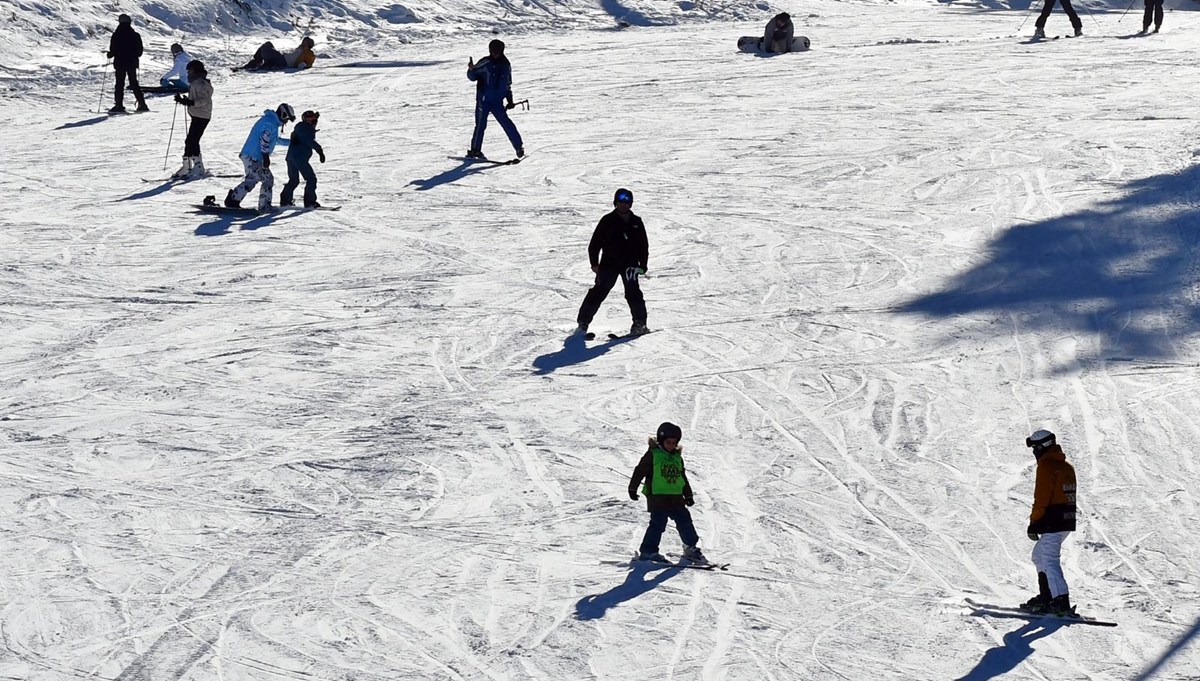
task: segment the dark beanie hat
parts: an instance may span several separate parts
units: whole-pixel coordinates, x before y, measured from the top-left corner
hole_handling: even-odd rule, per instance
[[[502,40],[498,39],[494,39],[489,42],[489,51],[503,53],[505,48],[505,44]]]

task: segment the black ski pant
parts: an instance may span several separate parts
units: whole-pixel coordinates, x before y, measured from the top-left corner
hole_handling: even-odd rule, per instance
[[[116,80],[114,93],[115,105],[123,108],[124,93],[126,81],[128,77],[129,86],[135,97],[139,107],[146,107],[143,93],[137,79],[137,66],[118,66],[114,65]]]
[[[303,197],[304,205],[309,206],[317,202],[316,190],[317,179],[309,159],[294,159],[290,156],[286,158],[287,165],[288,179],[281,192],[280,205],[292,204],[294,191],[298,187],[301,175],[305,181]]]
[[[1063,10],[1067,15],[1073,28],[1078,29],[1082,29],[1082,22],[1071,4],[1071,0],[1057,0],[1062,6]],[[1044,0],[1044,6],[1042,11],[1038,18],[1035,22],[1035,26],[1040,29],[1044,29],[1047,20],[1050,15],[1055,4],[1056,0],[1048,0]]]
[[[200,144],[200,140],[208,124],[210,119],[193,117],[185,139],[183,156],[188,157],[201,156]]]
[[[1156,30],[1160,27],[1163,21],[1164,10],[1163,7],[1163,0],[1144,0],[1145,10],[1143,20],[1143,30],[1148,30],[1151,24],[1155,26]]]
[[[647,312],[642,291],[640,289],[637,276],[626,277],[621,270],[602,268],[596,273],[594,284],[587,293],[578,313],[577,323],[587,325],[591,323],[596,313],[615,284],[617,279],[621,279],[624,285],[625,298],[629,305],[633,321],[637,323],[646,324]]]

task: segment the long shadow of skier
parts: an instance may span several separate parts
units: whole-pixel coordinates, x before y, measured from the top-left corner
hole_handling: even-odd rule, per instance
[[[60,130],[88,126],[93,125],[110,119],[113,117],[106,115],[100,116],[71,123],[66,123],[54,129],[56,130]]]
[[[487,162],[464,161],[457,167],[453,168],[427,179],[415,179],[408,184],[416,186],[418,191],[425,191],[441,185],[451,183],[488,169],[499,167],[504,164]]]
[[[942,290],[902,303],[899,310],[932,318],[966,317],[979,322],[980,331],[1010,337],[1017,322],[1023,333],[1038,332],[1095,338],[1095,343],[1079,344],[1074,362],[1052,369],[1059,373],[1073,371],[1102,351],[1113,361],[1159,360],[1175,356],[1178,348],[1200,332],[1200,165],[1175,173],[1148,177],[1124,184],[1118,197],[1077,212],[1034,222],[1018,223],[999,233],[983,251],[979,263],[949,280]]]
[[[389,61],[363,61],[332,65],[337,68],[408,68],[430,66],[450,63],[446,60],[414,60],[410,61],[400,60],[393,60]]]
[[[197,236],[222,236],[230,233],[235,225],[242,231],[252,231],[260,229],[279,221],[289,219],[301,213],[286,214],[279,211],[250,217],[230,214],[216,214],[216,218],[209,222],[199,225],[193,233]]]
[[[631,567],[628,575],[624,582],[603,593],[583,597],[576,604],[576,619],[585,621],[603,618],[608,610],[652,590],[667,580],[682,572],[683,568],[668,566],[660,566],[636,561]],[[648,573],[656,570],[660,571],[650,579],[645,579]]]
[[[1016,630],[1004,635],[1002,644],[987,651],[976,667],[955,681],[987,681],[1012,671],[1033,653],[1030,643],[1053,633],[1063,626],[1063,622],[1055,620],[1042,620],[1028,623]]]
[[[627,336],[589,347],[581,336],[571,335],[564,340],[562,349],[534,358],[533,365],[537,370],[535,375],[546,375],[560,368],[589,361],[606,353],[616,346],[633,340],[634,336]]]
[[[179,182],[172,180],[168,180],[157,187],[140,192],[135,193],[118,200],[119,202],[143,199],[158,195],[170,190],[174,186]]]

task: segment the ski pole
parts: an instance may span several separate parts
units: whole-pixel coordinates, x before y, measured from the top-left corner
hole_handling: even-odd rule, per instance
[[[1129,5],[1118,20],[1117,24],[1126,16],[1131,9],[1136,0],[1131,0]]]
[[[176,123],[176,119],[178,111],[179,104],[177,101],[176,104],[173,115],[167,150],[164,156],[164,163],[163,170],[167,170],[170,149],[173,138],[173,134]]]
[[[1098,29],[1102,29],[1100,25],[1091,11],[1089,6],[1082,0],[1079,2],[1084,6],[1088,13],[1091,18],[1092,18]]]
[[[1031,2],[1023,20],[1021,24],[1018,29],[1018,33],[1022,30],[1030,15],[1036,3]]]
[[[102,73],[102,77],[100,93],[98,102],[98,106],[97,113],[102,113],[102,108],[103,96],[105,87],[105,83],[107,72],[107,67],[108,63],[106,60]]]

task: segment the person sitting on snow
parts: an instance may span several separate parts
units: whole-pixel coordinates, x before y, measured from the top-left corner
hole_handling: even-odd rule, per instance
[[[315,52],[312,50],[315,46],[315,41],[310,37],[305,36],[298,47],[286,56],[286,63],[289,68],[305,69],[310,68],[314,65],[316,58]]]
[[[241,68],[243,70],[280,70],[288,67],[285,57],[268,41],[263,44],[255,53],[251,60]]]
[[[173,64],[172,69],[160,78],[160,84],[163,88],[167,88],[183,92],[187,92],[189,88],[189,82],[187,72],[187,65],[193,60],[179,43],[171,44],[170,50],[173,56]]]
[[[794,27],[789,15],[785,13],[780,13],[767,24],[762,45],[763,51],[770,53],[783,53],[790,52],[794,35]]]

